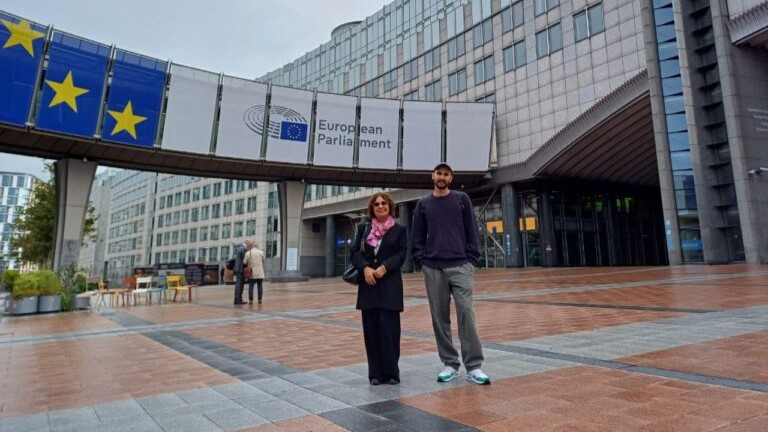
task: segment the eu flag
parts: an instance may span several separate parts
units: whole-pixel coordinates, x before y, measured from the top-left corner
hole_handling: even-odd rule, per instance
[[[110,47],[60,32],[55,32],[52,37],[47,70],[45,74],[36,127],[45,130],[90,138],[95,134],[107,70]]]
[[[47,31],[46,27],[9,15],[0,12],[0,78],[0,122],[6,123],[18,126],[24,126],[28,117],[33,97],[37,75],[43,56],[43,50]]]
[[[280,140],[296,141],[305,142],[307,139],[308,126],[307,124],[284,121],[281,124]]]
[[[158,126],[166,78],[167,63],[121,50],[116,50],[112,71],[112,78],[103,123],[102,140],[151,148],[154,144]]]

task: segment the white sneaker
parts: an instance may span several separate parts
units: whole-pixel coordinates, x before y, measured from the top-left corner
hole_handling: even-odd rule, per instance
[[[452,367],[447,366],[437,375],[437,382],[448,382],[460,376],[460,372]]]
[[[468,372],[467,375],[467,380],[471,381],[477,384],[490,384],[491,382],[489,376],[485,374],[482,370],[478,368]]]

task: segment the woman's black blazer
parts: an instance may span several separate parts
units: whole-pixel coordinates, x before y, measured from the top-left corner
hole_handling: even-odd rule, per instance
[[[400,311],[404,310],[403,299],[403,283],[400,269],[405,260],[407,249],[407,232],[404,226],[397,223],[387,231],[382,240],[377,255],[373,248],[363,240],[363,236],[367,236],[370,231],[370,222],[358,226],[356,237],[351,250],[351,262],[363,275],[363,269],[368,266],[376,270],[382,263],[388,272],[372,286],[367,284],[363,278],[358,286],[357,309],[383,309]],[[363,250],[359,249],[363,242]]]

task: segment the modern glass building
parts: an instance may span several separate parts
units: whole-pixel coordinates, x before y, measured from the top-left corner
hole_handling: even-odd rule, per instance
[[[496,125],[492,175],[486,186],[470,189],[485,236],[485,266],[558,266],[682,264],[768,261],[768,224],[762,215],[768,210],[768,186],[760,168],[768,166],[768,54],[768,3],[758,0],[600,0],[397,0],[362,21],[343,24],[334,30],[329,41],[258,80],[280,85],[358,96],[431,101],[496,101]],[[306,196],[301,269],[310,274],[339,274],[368,190],[351,192],[340,186],[313,185]],[[405,223],[419,194],[406,190],[395,191]]]
[[[29,174],[13,172],[0,172],[0,271],[7,269],[24,269],[26,264],[16,258],[11,244],[11,240],[18,232],[15,222],[20,210],[28,205],[32,198],[34,189],[41,181],[36,177]]]

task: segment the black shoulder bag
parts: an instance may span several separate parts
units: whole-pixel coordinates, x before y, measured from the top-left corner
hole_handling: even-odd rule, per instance
[[[342,275],[343,280],[348,283],[356,286],[360,283],[362,276],[361,272],[351,262],[347,267]],[[363,233],[360,244],[360,251],[362,252],[363,250],[365,239],[367,235],[368,227],[366,223]]]

